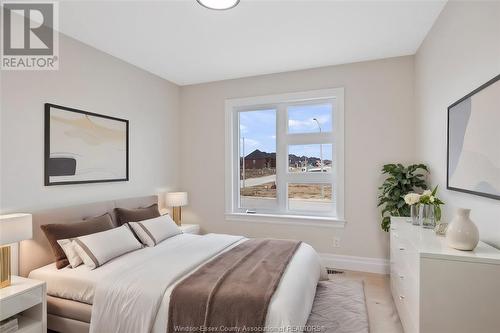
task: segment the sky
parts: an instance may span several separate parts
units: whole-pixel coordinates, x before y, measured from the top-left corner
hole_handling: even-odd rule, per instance
[[[243,149],[243,136],[245,140],[244,150],[245,156],[257,149],[266,152],[276,152],[276,113],[275,109],[254,111],[240,112],[240,149]],[[330,104],[320,104],[316,105],[299,105],[288,107],[288,129],[289,133],[312,133],[319,132],[319,128],[317,122],[312,119],[317,118],[323,132],[332,131],[332,112]],[[320,144],[316,145],[295,145],[289,147],[289,153],[299,156],[320,157]],[[332,160],[332,152],[331,145],[323,144],[323,159]]]

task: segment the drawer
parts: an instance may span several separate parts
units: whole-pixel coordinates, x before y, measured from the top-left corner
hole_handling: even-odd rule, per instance
[[[401,284],[402,283],[395,278],[391,279],[392,285],[392,291],[394,302],[398,312],[398,314],[405,330],[406,333],[408,324],[409,320],[409,313],[407,309],[405,298],[405,296],[401,289],[402,288]]]
[[[398,265],[405,266],[404,270],[410,272],[412,276],[417,276],[419,269],[419,256],[416,250],[413,246],[407,239],[401,238],[396,238],[394,242],[394,247],[391,243],[391,255],[394,259],[395,263]]]
[[[414,308],[411,302],[411,298],[407,294],[406,290],[407,286],[404,280],[396,278],[394,279],[393,286],[394,286],[392,290],[394,301],[401,321],[404,328],[405,333],[411,333],[416,332],[415,327],[415,323],[418,318],[418,313],[414,312]]]
[[[390,247],[392,251],[394,246],[395,248],[395,244],[398,243],[399,238],[399,234],[395,231],[392,231],[391,229],[390,236]]]
[[[391,290],[393,295],[396,295],[396,289],[399,288],[400,282],[397,277],[398,276],[397,271],[395,268],[391,267],[390,278],[390,282]]]
[[[392,262],[397,265],[403,263],[404,259],[401,254],[402,250],[403,251],[404,246],[401,240],[397,234],[395,233],[391,233],[390,246],[390,254],[391,262]]]
[[[0,300],[0,320],[3,320],[28,309],[38,304],[42,303],[43,298],[42,294],[43,290],[40,286],[26,291],[20,294],[18,294],[14,297],[10,297]]]
[[[418,285],[416,277],[412,275],[413,274],[404,267],[405,266],[399,267],[395,266],[393,270],[391,270],[391,282],[398,286],[398,290],[403,293],[407,298],[410,294],[412,296],[412,300],[416,298],[414,296],[418,294]]]
[[[400,276],[401,293],[405,296],[405,303],[409,312],[412,314],[412,317],[418,318],[419,310],[419,292],[418,279],[414,276],[411,275],[408,271],[404,271]]]

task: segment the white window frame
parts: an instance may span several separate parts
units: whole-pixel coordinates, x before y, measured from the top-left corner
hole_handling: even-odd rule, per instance
[[[319,90],[225,100],[226,115],[225,193],[225,207],[226,219],[232,221],[282,223],[292,224],[343,227],[345,223],[344,214],[344,88],[332,88]],[[266,109],[276,109],[276,150],[277,158],[276,162],[277,192],[278,207],[287,207],[284,211],[277,210],[273,211],[260,210],[256,213],[247,213],[239,208],[240,188],[239,162],[240,154],[239,112]],[[287,210],[288,200],[287,189],[288,183],[327,183],[333,184],[335,207],[335,211],[320,214],[312,212],[291,212]],[[335,153],[335,167],[333,173],[288,173],[288,146],[296,144],[321,144],[333,144]],[[333,128],[331,132],[313,133],[288,133],[288,123],[287,106],[312,102],[328,102],[333,104],[332,112]]]

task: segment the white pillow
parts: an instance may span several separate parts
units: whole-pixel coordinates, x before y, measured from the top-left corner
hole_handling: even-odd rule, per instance
[[[66,256],[69,262],[69,267],[74,268],[82,264],[83,262],[81,258],[78,254],[75,248],[75,242],[69,239],[60,239],[62,240],[57,240],[58,244],[60,245]]]
[[[132,251],[142,248],[142,246],[139,241],[135,238],[131,230],[124,225],[116,228],[88,235],[77,237],[73,239],[75,243],[75,248],[77,252],[82,259],[84,264],[91,269],[94,269],[102,265],[112,259]]]
[[[168,238],[182,233],[182,232],[168,214],[162,216],[138,222],[129,222],[130,226],[141,241],[141,242],[149,247],[153,247],[162,241]]]

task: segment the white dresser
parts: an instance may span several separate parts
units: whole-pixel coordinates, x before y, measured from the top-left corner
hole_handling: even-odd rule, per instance
[[[406,333],[500,333],[500,251],[486,244],[481,242],[474,251],[461,251],[452,249],[447,246],[444,237],[436,236],[433,230],[425,229],[406,222],[407,218],[392,218],[390,236],[391,291],[401,320]]]

